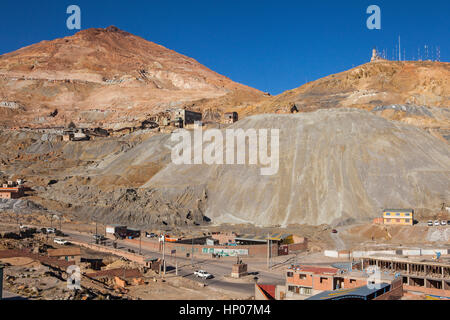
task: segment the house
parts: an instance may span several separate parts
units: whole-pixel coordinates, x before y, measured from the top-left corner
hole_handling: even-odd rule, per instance
[[[260,300],[266,300],[272,298],[278,300],[303,300],[307,299],[316,300],[332,300],[334,296],[340,299],[361,299],[365,300],[380,299],[399,299],[403,294],[403,286],[402,279],[392,273],[382,273],[374,275],[371,271],[365,270],[363,271],[355,269],[353,265],[350,269],[329,267],[305,265],[293,265],[286,270],[286,281],[284,285],[268,285],[255,287],[255,297],[257,293]]]
[[[182,128],[186,127],[188,125],[194,125],[196,121],[197,122],[201,122],[202,120],[202,113],[192,111],[183,109],[178,109],[173,112],[172,122],[174,126]]]
[[[227,124],[232,124],[238,121],[238,113],[236,112],[228,112],[224,114],[224,123]]]
[[[412,209],[385,209],[383,212],[383,221],[385,225],[408,225],[412,226],[414,223],[414,210]]]
[[[78,246],[73,248],[69,248],[51,249],[48,250],[48,255],[49,257],[58,258],[58,259],[78,263],[82,262],[81,261],[81,250]]]
[[[21,183],[19,183],[19,179],[17,183],[11,182],[13,181],[8,181],[8,183],[3,184],[1,188],[0,189],[0,199],[16,199],[20,198],[24,196],[24,189]]]

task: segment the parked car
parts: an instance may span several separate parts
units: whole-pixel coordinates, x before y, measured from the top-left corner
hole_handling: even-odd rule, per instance
[[[158,236],[154,233],[146,233],[146,237],[149,238],[154,238]]]
[[[433,226],[433,221],[431,220],[428,221],[428,226]]]
[[[335,229],[333,229],[332,232],[333,233],[335,234],[339,232]]]
[[[107,239],[102,235],[98,234],[94,234],[93,236],[94,240],[97,240],[102,241]]]
[[[441,225],[443,226],[447,225],[447,222],[445,220],[441,220]]]
[[[447,226],[448,224],[450,227],[450,220],[448,220],[447,222]]]
[[[209,273],[203,270],[198,270],[194,272],[194,274],[197,278],[198,277],[205,279],[209,279],[214,277]]]
[[[439,226],[440,225],[439,220],[435,220],[434,223],[435,226]]]
[[[65,245],[69,244],[69,241],[63,239],[57,238],[55,238],[54,241],[54,243],[56,243],[61,245]]]
[[[46,233],[55,233],[56,229],[55,231],[55,228],[51,228],[47,227],[46,229],[45,227]]]

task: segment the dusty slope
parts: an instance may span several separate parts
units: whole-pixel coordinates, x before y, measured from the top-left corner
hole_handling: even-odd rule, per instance
[[[25,177],[36,191],[33,201],[47,207],[103,221],[137,225],[202,223],[207,217],[215,223],[254,223],[260,225],[318,224],[336,222],[348,219],[364,220],[378,215],[382,207],[414,207],[417,212],[427,214],[440,207],[442,202],[450,202],[450,148],[448,144],[417,128],[381,118],[366,111],[351,109],[337,109],[290,115],[261,115],[249,117],[233,125],[234,128],[280,128],[280,169],[275,176],[261,176],[258,166],[227,165],[221,166],[174,166],[170,158],[170,135],[149,135],[136,133],[119,138],[106,138],[82,142],[63,142],[53,138],[47,139],[36,133],[2,132],[0,141],[7,151],[0,154],[1,170],[6,177]],[[51,179],[57,180],[56,184],[46,185]]]
[[[0,124],[30,126],[64,125],[74,120],[77,124],[115,126],[123,126],[145,120],[148,115],[174,106],[196,108],[213,107],[219,105],[225,108],[257,101],[264,96],[262,92],[237,83],[208,69],[193,59],[113,27],[103,29],[92,29],[84,30],[70,37],[43,42],[0,56]],[[58,114],[54,117],[49,116],[57,108]]]
[[[260,115],[247,118],[236,124],[237,128],[280,128],[280,168],[277,174],[269,177],[260,175],[258,168],[237,165],[229,166],[184,165],[178,166],[171,164],[157,174],[143,187],[165,188],[179,191],[192,186],[204,186],[207,194],[206,215],[217,223],[253,223],[259,225],[287,225],[297,223],[320,224],[352,218],[365,219],[379,215],[381,207],[412,207],[418,209],[433,209],[445,200],[450,200],[450,146],[417,128],[388,121],[364,111],[350,110],[320,110],[316,112],[296,115]]]
[[[379,61],[362,65],[347,71],[325,77],[292,90],[287,91],[279,95],[263,101],[255,106],[247,108],[247,114],[273,113],[289,113],[291,106],[295,103],[300,111],[312,111],[325,108],[352,107],[370,110],[380,106],[401,105],[425,107],[431,108],[431,114],[435,108],[443,108],[448,109],[450,105],[450,63],[425,61],[426,62],[412,61]],[[426,115],[412,115],[399,109],[379,114],[384,117],[395,120],[402,121],[421,127],[429,127],[450,129],[449,116],[437,117]]]

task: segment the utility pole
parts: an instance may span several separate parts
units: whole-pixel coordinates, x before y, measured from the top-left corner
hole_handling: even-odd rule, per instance
[[[165,254],[165,235],[164,233],[162,237],[163,239],[163,273],[165,276],[166,270]]]
[[[194,249],[194,238],[192,234],[191,235],[192,239],[191,254],[191,264],[193,268],[194,265],[193,261]]]
[[[269,234],[267,234],[267,269],[270,269],[270,245]]]
[[[141,246],[142,232],[140,232],[139,243],[139,255],[141,255],[141,249],[142,247]]]
[[[4,268],[1,264],[0,267],[0,300],[4,299],[3,298],[3,268]]]

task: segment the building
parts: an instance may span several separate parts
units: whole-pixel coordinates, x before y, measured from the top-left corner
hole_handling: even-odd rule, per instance
[[[330,291],[325,291],[304,300],[349,300],[399,300],[403,295],[402,281],[398,279],[399,280],[394,281],[391,283],[382,283],[377,286],[371,285],[366,285],[350,289],[346,289]]]
[[[287,234],[276,233],[272,234],[260,236],[248,234],[243,234],[236,237],[235,240],[237,243],[246,245],[259,244],[263,244],[268,242],[269,241],[272,243],[276,243],[280,245],[285,244],[293,244],[294,242],[294,236],[291,234]]]
[[[356,264],[352,264],[352,268],[349,266],[336,268],[332,267],[310,266],[293,265],[286,270],[286,281],[284,285],[262,284],[255,284],[255,300],[310,300],[343,300],[360,299],[365,300],[400,299],[403,295],[403,285],[401,277],[388,272],[384,273],[377,273],[376,276],[368,270],[362,271],[355,269]]]
[[[236,112],[228,112],[224,114],[224,123],[227,124],[232,124],[238,121],[238,113]]]
[[[202,120],[202,113],[200,113],[183,109],[178,109],[173,112],[173,115],[171,123],[176,127],[183,128],[189,125],[194,125],[196,121],[197,122],[201,122]]]
[[[408,225],[412,226],[414,223],[414,210],[412,209],[385,209],[383,212],[383,223],[386,225]]]
[[[236,240],[237,234],[233,232],[228,232],[224,233],[220,232],[213,232],[211,237],[219,242],[219,245],[236,245]]]
[[[363,257],[361,260],[364,267],[371,266],[376,266],[383,272],[388,272],[400,274],[402,278],[405,290],[413,292],[448,297],[450,297],[450,263],[431,261],[421,258],[415,260],[411,258],[375,257]]]
[[[9,181],[7,183],[3,184],[1,188],[0,189],[0,199],[16,199],[20,198],[24,196],[24,189],[22,185],[22,180],[18,180],[17,182]]]
[[[374,48],[372,51],[372,53],[371,62],[384,61],[386,60],[384,59],[379,55],[377,50]]]
[[[51,249],[48,250],[48,256],[53,258],[57,258],[60,260],[64,260],[68,262],[72,262],[79,263],[81,262],[81,250],[78,246],[73,248],[69,248]]]
[[[127,226],[115,224],[111,224],[113,225],[107,225],[106,228],[106,237],[111,238],[109,239],[114,239],[116,234],[123,234],[127,232]]]

